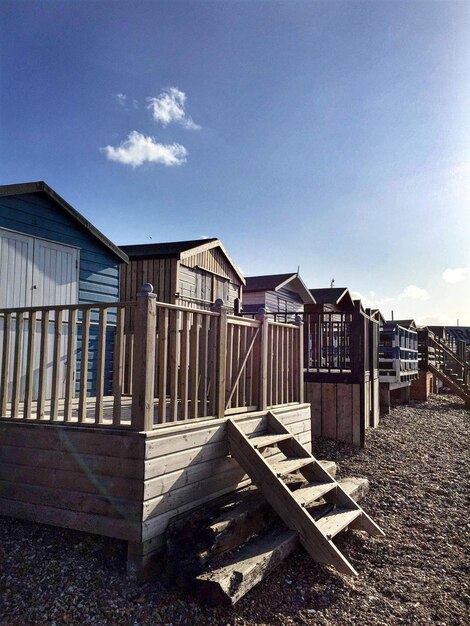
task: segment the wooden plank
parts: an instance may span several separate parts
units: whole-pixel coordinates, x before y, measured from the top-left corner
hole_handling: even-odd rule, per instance
[[[166,403],[167,393],[167,379],[168,357],[169,310],[159,308],[158,314],[159,324],[158,355],[158,365],[159,369],[158,384],[158,423],[162,423],[166,422],[166,411],[167,407]]]
[[[53,420],[58,420],[58,412],[60,395],[60,365],[62,334],[63,314],[62,310],[55,310],[54,329],[54,338],[52,358],[52,369],[51,392],[50,414],[48,419]]]
[[[31,417],[32,407],[34,376],[35,351],[36,337],[36,331],[37,313],[34,311],[29,314],[28,327],[27,359],[25,382],[25,397],[23,409],[23,417],[26,419]]]
[[[183,311],[182,316],[181,347],[180,350],[181,357],[180,376],[180,416],[183,421],[189,418],[189,373],[190,351],[190,323],[189,318],[191,314],[187,311]]]
[[[349,443],[353,443],[353,417],[352,394],[352,385],[337,383],[337,439]]]
[[[11,417],[20,417],[19,410],[21,387],[22,362],[23,348],[24,315],[23,311],[16,314],[15,327],[14,361],[13,368],[12,396],[11,409]]]
[[[68,327],[67,346],[66,363],[65,386],[64,411],[64,421],[70,422],[72,418],[72,404],[74,399],[75,393],[76,356],[75,352],[76,348],[77,316],[77,311],[76,309],[69,312],[68,317]]]
[[[11,337],[12,315],[9,311],[4,314],[3,335],[2,358],[2,372],[0,384],[0,417],[6,417],[7,413],[8,393],[8,389],[10,365]]]
[[[322,435],[329,438],[336,439],[337,431],[337,427],[336,423],[337,419],[336,406],[336,383],[326,383],[322,385]]]
[[[311,405],[311,414],[312,436],[322,436],[322,383],[306,383],[307,396],[307,400]]]
[[[362,438],[361,433],[361,414],[360,391],[360,384],[353,384],[352,387],[352,440],[353,444],[357,446],[361,446],[361,442]]]
[[[82,326],[81,345],[80,368],[79,402],[78,417],[79,422],[85,422],[86,418],[87,410],[88,375],[89,346],[90,328],[90,323],[91,313],[90,309],[87,308],[82,311]]]
[[[132,429],[140,431],[152,430],[154,417],[154,400],[155,392],[154,383],[155,377],[156,321],[157,311],[155,294],[148,291],[142,291],[137,294],[137,305],[135,323],[135,341],[133,375],[132,410]],[[164,363],[166,376],[166,354],[167,346],[165,345]],[[168,311],[165,311],[166,323],[168,320]],[[167,406],[164,402],[164,411]],[[165,395],[166,386],[163,391]]]
[[[200,356],[199,360],[200,364],[199,403],[200,408],[199,415],[204,416],[208,415],[207,407],[208,371],[209,358],[208,349],[208,334],[210,319],[207,315],[201,315],[202,318],[200,334],[200,343],[199,348],[200,352]]]
[[[171,422],[176,422],[178,418],[178,378],[181,359],[179,331],[180,324],[179,320],[180,312],[176,310],[170,311],[169,326],[169,389],[170,395],[169,418]]]
[[[121,423],[122,407],[122,396],[124,392],[124,383],[125,353],[124,332],[126,320],[126,309],[122,306],[117,307],[116,329],[114,339],[113,370],[113,394],[114,398],[113,407],[113,425],[117,426]]]
[[[130,522],[109,517],[84,513],[51,507],[0,498],[0,509],[4,515],[41,523],[83,531],[125,540],[140,539],[140,524],[136,522]]]
[[[111,431],[92,427],[80,427],[43,424],[27,424],[23,422],[12,423],[0,422],[0,439],[3,445],[14,446],[25,449],[25,458],[31,454],[30,449],[59,450],[65,451],[72,450],[79,456],[83,454],[101,454],[118,459],[127,458],[143,458],[145,451],[145,438],[131,431],[127,431],[117,434]]]
[[[104,415],[103,408],[104,385],[105,381],[105,369],[106,347],[107,310],[108,309],[101,309],[99,316],[98,341],[97,356],[96,381],[95,421],[96,424],[102,424]]]
[[[70,511],[102,515],[115,519],[124,519],[136,522],[141,520],[141,502],[117,498],[111,495],[96,495],[85,493],[81,493],[68,489],[59,489],[55,487],[35,485],[20,484],[16,481],[11,482],[0,480],[0,498],[19,501],[24,503],[49,506]]]
[[[199,325],[200,315],[197,313],[193,313],[191,330],[190,331],[190,412],[191,418],[195,418],[199,417],[198,406],[199,370]]]

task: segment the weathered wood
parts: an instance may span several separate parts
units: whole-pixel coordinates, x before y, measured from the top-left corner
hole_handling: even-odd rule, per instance
[[[68,328],[66,364],[65,387],[64,412],[64,421],[71,421],[72,415],[72,403],[75,395],[74,391],[76,368],[76,356],[75,352],[76,340],[77,316],[77,310],[74,309],[68,313]]]
[[[82,313],[82,325],[81,348],[80,373],[79,398],[79,403],[78,416],[79,422],[85,422],[87,411],[87,398],[88,376],[89,343],[90,331],[90,320],[91,312],[89,308],[86,308]]]
[[[12,315],[9,311],[4,314],[3,335],[2,358],[2,372],[0,384],[0,416],[4,418],[7,414],[8,394],[8,389],[11,342]]]
[[[238,515],[230,512],[210,526],[221,529],[214,542],[215,546],[227,546],[226,551],[238,546],[252,535],[259,532],[264,528],[269,530],[250,542],[240,551],[230,557],[220,566],[213,570],[199,574],[196,579],[195,591],[199,598],[213,605],[229,605],[235,603],[259,582],[268,576],[284,559],[295,551],[300,545],[297,531],[288,530],[285,526],[273,526],[278,516],[266,515],[270,508],[266,501],[255,491],[248,495],[244,503],[234,508]],[[365,479],[351,478],[340,481],[340,485],[353,497],[360,499],[367,493],[369,482]],[[325,513],[326,507],[321,504],[311,513],[314,519],[318,519]],[[232,543],[224,543],[219,540],[228,529],[232,531],[230,536]],[[206,554],[211,554],[211,558],[225,552],[217,549],[212,551],[206,550]],[[247,516],[251,523],[246,534],[239,531],[245,529]]]
[[[103,406],[104,387],[105,379],[105,363],[106,341],[107,309],[104,308],[100,310],[99,317],[98,338],[97,359],[96,382],[95,418],[95,424],[102,424],[104,415]]]
[[[336,384],[332,383],[326,383],[322,385],[322,435],[329,438],[336,439],[337,430],[336,425],[337,416],[336,409]]]
[[[16,317],[14,355],[13,376],[12,392],[11,413],[11,417],[19,417],[20,390],[21,386],[21,372],[23,349],[24,312],[19,312]]]
[[[141,431],[151,430],[153,425],[154,405],[154,385],[156,314],[156,295],[152,293],[152,285],[146,284],[138,294],[138,302],[136,316],[133,375],[132,416],[132,428]],[[159,403],[166,407],[166,403]]]
[[[62,329],[63,319],[63,311],[59,309],[55,311],[54,330],[54,339],[52,361],[52,383],[51,387],[50,420],[56,420],[58,416],[58,407],[60,395],[60,366],[61,344],[63,328]]]
[[[23,417],[27,419],[31,416],[32,403],[33,399],[34,365],[35,359],[35,350],[36,328],[37,313],[34,311],[29,314],[28,325],[27,359],[25,382],[25,397],[23,409]]]

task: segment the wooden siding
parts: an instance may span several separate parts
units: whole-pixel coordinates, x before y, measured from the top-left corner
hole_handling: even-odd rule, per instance
[[[361,445],[361,436],[364,430],[360,422],[364,420],[365,406],[360,405],[366,401],[361,400],[361,384],[337,383],[305,382],[306,401],[311,403],[312,436],[322,436],[347,442],[358,446]]]
[[[277,312],[282,313],[286,312],[293,313],[298,313],[303,312],[304,306],[302,299],[298,294],[285,288],[275,291],[243,292],[243,310],[246,312],[257,312],[260,307],[264,307],[268,312],[272,313]]]
[[[131,541],[139,541],[141,536],[141,519],[143,484],[144,437],[138,433],[123,433],[81,428],[62,427],[54,425],[32,425],[0,422],[0,438],[2,442],[0,466],[0,514],[108,536]]]
[[[165,426],[148,435],[146,440],[142,542],[151,540],[152,550],[156,550],[162,545],[166,528],[170,519],[190,509],[250,483],[249,478],[234,459],[228,456],[228,446],[226,436],[226,419],[188,425]],[[291,431],[298,436],[302,443],[311,449],[310,411],[308,405],[303,404],[291,409],[276,409],[276,414]],[[254,414],[241,420],[247,433],[253,432],[261,414]],[[267,453],[276,453],[276,448]]]
[[[53,201],[38,194],[26,194],[13,197],[0,197],[0,227],[12,230],[23,234],[73,246],[80,248],[79,281],[79,292],[78,297],[80,303],[117,301],[119,297],[119,262],[111,252],[97,242],[90,234],[54,205]]]
[[[186,256],[181,260],[181,264],[191,268],[195,268],[198,267],[214,274],[227,278],[232,283],[239,286],[242,284],[240,278],[234,270],[231,264],[225,256],[220,248],[216,247],[190,256]]]
[[[197,267],[190,267],[173,258],[161,259],[132,259],[128,266],[123,265],[121,269],[121,299],[125,301],[134,300],[138,291],[144,283],[148,282],[152,284],[159,301],[184,306],[206,309],[217,299],[217,281],[225,280],[217,274],[211,273],[211,270]],[[224,304],[233,309],[235,298],[240,297],[241,288],[237,276],[237,282],[228,282],[226,293],[228,297],[224,299]],[[232,277],[227,277],[226,281],[231,281]],[[180,297],[176,298],[177,292]]]
[[[123,264],[121,268],[121,301],[128,301],[135,300],[137,293],[144,283],[151,283],[159,301],[171,304],[175,304],[175,294],[177,290],[177,280],[178,262],[175,258],[160,259],[136,259],[130,260],[129,265]]]

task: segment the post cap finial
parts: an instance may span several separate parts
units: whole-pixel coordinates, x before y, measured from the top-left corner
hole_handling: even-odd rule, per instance
[[[144,283],[142,286],[140,291],[150,293],[154,292],[153,291],[153,285],[150,283]]]
[[[266,308],[262,307],[260,308],[259,308],[257,312],[256,317],[259,320],[263,320],[266,318],[267,314]]]
[[[303,318],[300,314],[297,314],[295,317],[295,323],[298,325],[300,325],[304,323]]]
[[[215,311],[219,311],[223,308],[224,304],[223,300],[221,298],[217,298],[214,303],[213,302],[212,309]]]

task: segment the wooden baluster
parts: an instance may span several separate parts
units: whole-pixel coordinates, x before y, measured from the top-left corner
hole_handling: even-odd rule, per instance
[[[184,420],[188,419],[189,413],[188,409],[189,395],[189,382],[188,378],[190,351],[190,315],[189,311],[182,311],[181,351],[180,390],[180,399],[181,407],[180,411],[181,419]]]
[[[218,318],[211,316],[209,318],[209,324],[210,324],[208,341],[209,343],[209,378],[208,385],[209,383],[208,396],[208,414],[212,416],[216,415],[217,411],[216,403],[217,401],[217,352],[218,354],[217,345],[217,337],[218,325],[217,327]]]
[[[158,422],[162,423],[166,422],[167,407],[166,403],[167,393],[167,380],[168,354],[169,314],[169,310],[165,308],[159,310],[159,359],[158,364],[159,368],[158,383],[159,396],[158,405]]]
[[[2,363],[2,372],[0,384],[0,417],[7,417],[8,392],[10,365],[11,337],[11,312],[4,313],[3,334]]]
[[[49,420],[58,420],[58,409],[60,392],[59,388],[60,384],[60,362],[61,350],[62,330],[63,310],[55,310],[54,331],[53,355],[52,366],[52,375],[51,398],[50,413]]]
[[[37,311],[31,311],[29,315],[28,326],[27,362],[26,366],[25,387],[25,394],[23,416],[26,420],[31,417],[34,380],[35,341],[36,337],[36,329]]]
[[[179,333],[179,316],[180,312],[177,310],[170,310],[170,327],[169,350],[170,379],[169,383],[170,393],[170,421],[175,422],[178,418],[178,371],[180,366],[181,360]]]
[[[49,311],[43,309],[41,320],[41,332],[40,345],[39,366],[38,389],[37,412],[37,419],[43,419],[45,415],[45,403],[47,384],[48,345],[49,323]]]
[[[113,371],[113,426],[119,426],[121,422],[122,412],[122,398],[124,390],[124,329],[126,316],[125,315],[125,306],[118,306],[117,311],[116,328],[114,340]]]
[[[199,386],[200,416],[207,416],[208,414],[207,406],[208,396],[208,382],[209,378],[208,373],[209,362],[208,347],[208,332],[210,319],[208,315],[203,314],[202,319],[200,343],[200,384]]]
[[[190,372],[191,376],[190,383],[190,411],[191,418],[196,418],[199,416],[198,411],[198,399],[199,377],[199,314],[193,313],[193,321],[190,334]]]
[[[23,345],[24,319],[24,312],[17,312],[16,316],[15,333],[14,363],[13,368],[13,378],[12,393],[11,414],[12,417],[20,417],[19,413],[19,409],[21,389],[21,377],[22,367]]]
[[[73,402],[75,395],[76,352],[76,340],[77,318],[77,309],[71,309],[68,314],[68,327],[66,365],[65,388],[64,411],[64,421],[68,422],[72,421],[73,407]]]
[[[85,422],[87,417],[87,402],[88,380],[89,341],[90,333],[90,322],[91,310],[88,308],[84,308],[82,316],[82,330],[81,345],[80,368],[79,402],[78,417],[78,421],[81,423]]]
[[[96,373],[96,393],[95,416],[95,424],[102,424],[104,420],[104,399],[105,377],[106,351],[107,310],[106,308],[100,308],[99,313],[98,342],[97,364]]]

